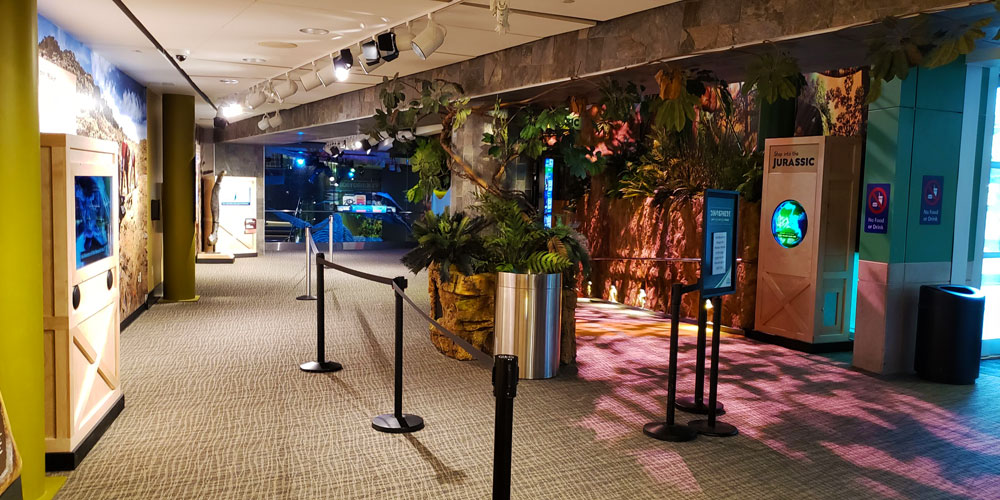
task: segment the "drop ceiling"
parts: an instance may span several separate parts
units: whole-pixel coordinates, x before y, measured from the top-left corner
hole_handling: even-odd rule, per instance
[[[495,25],[487,0],[168,0],[125,0],[125,4],[171,54],[183,54],[187,59],[180,64],[202,90],[217,104],[239,99],[250,88],[271,78],[298,77],[304,72],[298,68],[395,26],[398,34],[405,22],[412,19],[411,30],[417,34],[426,24],[425,14],[435,10],[434,20],[446,27],[448,33],[444,45],[426,60],[419,59],[412,51],[402,51],[399,58],[365,76],[356,65],[347,81],[296,94],[280,103],[270,104],[234,118],[240,119],[264,112],[288,108],[377,84],[385,76],[414,74],[550,36],[585,28],[599,22],[667,4],[679,0],[631,0],[614,2],[605,0],[510,0],[509,33],[502,35],[494,31]],[[38,12],[70,33],[144,85],[159,93],[195,94],[173,67],[110,0],[38,0]],[[199,99],[195,108],[198,124],[209,127],[216,111]],[[304,28],[327,30],[327,34],[307,34],[299,31]],[[292,48],[272,48],[261,42],[278,42]],[[222,80],[237,80],[234,85]]]

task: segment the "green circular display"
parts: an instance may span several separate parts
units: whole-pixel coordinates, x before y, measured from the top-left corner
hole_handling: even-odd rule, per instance
[[[800,203],[794,200],[785,200],[777,206],[772,216],[771,225],[772,234],[776,242],[784,248],[792,248],[800,244],[807,232],[808,220],[806,212]]]

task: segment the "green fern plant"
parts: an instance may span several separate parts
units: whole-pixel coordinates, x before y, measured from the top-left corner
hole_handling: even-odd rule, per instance
[[[528,256],[525,262],[525,266],[529,273],[534,274],[546,274],[561,273],[570,268],[573,264],[568,257],[559,254],[546,251],[537,251]]]
[[[448,208],[439,216],[428,210],[421,219],[414,223],[412,233],[417,241],[417,247],[402,257],[401,262],[415,274],[424,270],[434,263],[440,266],[442,279],[446,281],[450,280],[450,269],[453,264],[462,274],[469,275],[481,272],[485,266],[482,257],[485,251],[480,233],[485,226],[486,220],[481,217],[471,217],[462,212],[451,214]]]

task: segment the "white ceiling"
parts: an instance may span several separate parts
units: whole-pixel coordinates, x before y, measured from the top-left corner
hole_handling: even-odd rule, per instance
[[[448,28],[445,44],[424,62],[410,51],[403,51],[397,60],[383,65],[371,75],[364,75],[356,65],[348,81],[308,92],[301,90],[281,104],[268,104],[256,112],[287,108],[380,83],[382,75],[406,75],[451,64],[542,38],[588,27],[594,23],[671,3],[679,0],[511,0],[510,33],[503,35],[494,32],[495,22],[489,12],[487,0],[266,0],[125,0],[126,5],[171,54],[185,54],[188,58],[180,64],[202,90],[217,104],[247,91],[251,86],[290,72],[294,80],[302,72],[295,69],[412,19],[412,31],[417,34],[426,25],[425,14],[436,9],[434,20]],[[113,2],[106,0],[38,0],[38,12],[82,41],[132,77],[157,92],[193,94],[193,90]],[[196,117],[200,125],[210,125],[215,111],[199,99],[196,106]],[[261,46],[259,42],[283,42],[296,44],[295,48],[272,48]],[[321,28],[331,32],[326,35],[301,34],[300,28]],[[243,58],[260,58],[266,62],[248,63]],[[239,80],[237,84],[222,83],[223,78]]]

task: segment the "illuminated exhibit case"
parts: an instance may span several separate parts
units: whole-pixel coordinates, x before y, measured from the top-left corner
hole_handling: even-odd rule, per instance
[[[761,212],[755,329],[762,332],[812,344],[846,341],[850,339],[851,305],[854,283],[854,262],[861,149],[861,138],[829,136],[768,139],[765,146],[765,166]]]
[[[43,204],[43,248],[45,387],[46,415],[45,425],[47,469],[56,470],[73,469],[124,405],[119,383],[119,269],[117,169],[120,146],[113,142],[60,134],[41,134],[41,161]]]

